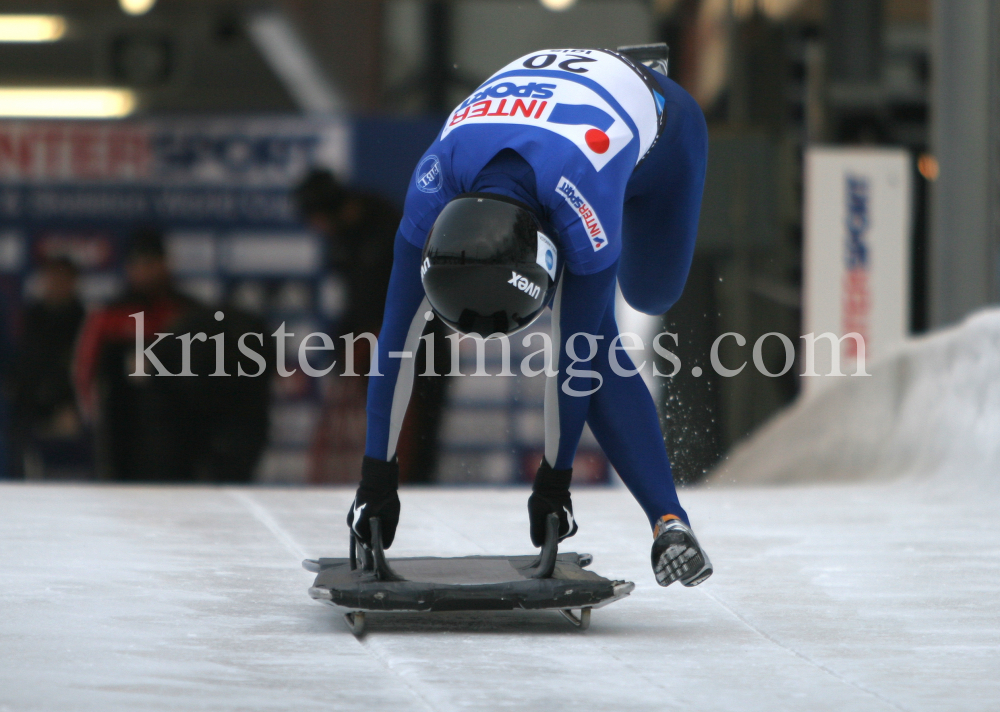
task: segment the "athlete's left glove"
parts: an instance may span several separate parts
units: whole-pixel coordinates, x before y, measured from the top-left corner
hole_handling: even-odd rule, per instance
[[[378,517],[380,521],[380,529],[383,548],[388,549],[393,542],[400,514],[400,502],[398,497],[399,467],[396,459],[386,462],[365,456],[363,461],[361,480],[353,503],[347,517],[347,522],[358,540],[366,546],[371,547],[371,531],[369,520],[373,517]]]

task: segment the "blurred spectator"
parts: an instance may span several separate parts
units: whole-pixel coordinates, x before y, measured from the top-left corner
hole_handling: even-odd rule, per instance
[[[154,341],[156,332],[170,332],[184,314],[196,308],[196,303],[176,290],[169,273],[162,236],[155,229],[141,229],[133,234],[127,247],[125,268],[127,284],[125,293],[115,301],[91,314],[84,325],[74,360],[75,384],[82,413],[94,426],[96,434],[97,469],[99,478],[113,480],[146,480],[167,478],[162,469],[168,446],[153,384],[154,378],[130,377],[136,368],[136,340],[137,320],[130,315],[143,312],[145,342],[147,346]],[[152,364],[146,363],[146,373],[152,372]]]
[[[81,410],[96,426],[99,476],[120,481],[195,482],[249,482],[266,441],[269,367],[257,378],[237,377],[237,341],[243,332],[267,333],[261,322],[230,309],[220,324],[214,311],[177,291],[170,274],[160,232],[145,228],[133,234],[126,255],[127,290],[118,300],[93,313],[86,321],[75,356],[74,371]],[[190,358],[192,377],[129,376],[136,371],[136,319],[131,316],[143,312],[144,343],[170,374],[182,372],[182,340],[169,336],[153,347],[157,333],[204,333],[207,339],[191,343]],[[207,335],[223,334],[225,377],[210,377],[216,369],[215,344]],[[244,372],[257,373],[258,365],[243,359]],[[145,373],[155,374],[155,366],[147,360]],[[259,350],[265,357],[270,349]]]
[[[166,448],[163,461],[169,469],[159,478],[220,483],[247,483],[252,480],[254,471],[267,443],[269,420],[270,387],[276,347],[262,319],[231,307],[219,312],[199,305],[181,315],[174,326],[177,333],[205,334],[207,339],[191,343],[189,369],[195,375],[153,379],[154,393],[162,422],[170,425],[161,432]],[[166,369],[172,373],[180,373],[183,367],[182,343],[177,339],[166,339],[154,351]],[[260,334],[261,342],[250,336],[248,343],[266,360],[263,368],[239,351],[238,340],[245,333]],[[228,376],[212,376],[218,369],[216,341],[222,336],[222,371]],[[255,377],[239,376],[240,369],[245,374],[261,374]]]
[[[23,319],[23,332],[19,345],[13,390],[12,437],[14,464],[30,479],[41,478],[53,469],[79,470],[88,467],[87,451],[70,376],[73,349],[85,312],[77,293],[77,267],[67,257],[54,257],[44,261],[40,269],[40,298],[25,307]]]
[[[295,189],[294,197],[301,216],[307,224],[326,238],[329,269],[346,280],[347,302],[345,313],[338,325],[339,334],[369,332],[377,335],[380,329],[392,265],[395,235],[401,218],[401,212],[386,199],[346,187],[328,170],[314,168]],[[364,418],[364,381],[359,378],[357,383],[335,384],[329,388],[313,454],[313,481],[352,481],[360,476],[360,453],[342,453],[343,448],[363,450],[363,428],[343,421]],[[445,394],[446,378],[421,377],[417,375],[411,411],[400,437],[398,448],[402,480],[410,482],[431,481],[436,463],[437,436]],[[427,329],[434,334],[436,373],[447,373],[450,368],[449,343],[444,339],[445,327],[435,318]],[[369,356],[366,341],[360,340],[355,353],[356,371],[366,372]],[[417,363],[424,364],[422,341]],[[352,459],[356,455],[357,462],[342,466],[345,458]]]
[[[308,174],[295,190],[294,196],[298,209],[304,220],[327,240],[327,260],[329,268],[345,280],[347,288],[347,304],[345,313],[339,323],[341,333],[377,333],[380,327],[392,264],[394,239],[401,215],[397,208],[381,197],[350,189],[342,185],[329,170],[315,169]]]

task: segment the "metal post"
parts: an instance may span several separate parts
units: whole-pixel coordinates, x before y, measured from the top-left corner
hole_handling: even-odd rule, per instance
[[[445,0],[434,0],[427,5],[427,69],[428,109],[433,112],[447,112],[451,107],[449,100],[449,93],[453,72],[451,61],[451,4]]]
[[[1000,0],[979,0],[973,1],[933,0],[932,54],[933,70],[931,144],[940,166],[939,178],[933,186],[930,243],[930,322],[933,327],[955,322],[976,309],[1000,300],[1000,33]]]

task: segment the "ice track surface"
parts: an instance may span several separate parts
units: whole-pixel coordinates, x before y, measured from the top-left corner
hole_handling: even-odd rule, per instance
[[[342,555],[349,491],[50,486],[0,484],[0,708],[3,712],[43,710],[504,710],[996,710],[1000,704],[1000,524],[993,499],[948,499],[900,484],[686,491],[682,496],[717,570],[699,589],[655,586],[648,559],[650,535],[637,504],[621,489],[583,490],[574,495],[581,531],[571,549],[594,553],[594,571],[638,583],[632,597],[594,612],[591,630],[581,634],[554,612],[483,614],[370,614],[368,637],[356,640],[337,613],[306,595],[313,576],[299,567],[305,556]],[[391,555],[528,552],[525,490],[404,490],[402,525]]]

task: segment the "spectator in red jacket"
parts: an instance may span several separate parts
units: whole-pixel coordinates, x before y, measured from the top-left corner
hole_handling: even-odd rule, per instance
[[[128,246],[125,266],[127,285],[125,293],[116,300],[90,314],[83,327],[74,359],[74,379],[82,415],[95,427],[98,476],[103,479],[122,480],[162,479],[168,475],[161,471],[167,458],[166,428],[157,388],[153,387],[153,378],[129,377],[136,369],[136,338],[137,320],[131,316],[142,311],[145,345],[152,344],[156,332],[171,332],[182,317],[198,307],[197,303],[177,291],[170,276],[161,234],[157,230],[143,229],[134,233]],[[146,373],[153,371],[147,363]]]

